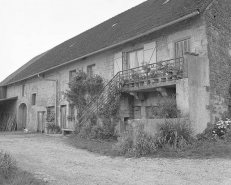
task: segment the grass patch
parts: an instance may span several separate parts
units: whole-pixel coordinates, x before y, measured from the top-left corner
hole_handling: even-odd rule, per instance
[[[231,142],[227,142],[223,140],[218,140],[216,141],[204,141],[196,142],[190,146],[189,146],[183,150],[175,150],[167,149],[159,151],[158,152],[155,156],[149,156],[151,157],[155,157],[174,158],[180,158],[199,159],[219,158],[227,159],[231,159]]]
[[[3,185],[43,185],[47,184],[45,182],[41,180],[35,179],[33,175],[18,168],[16,162],[9,154],[2,151],[0,151],[0,184]]]
[[[90,152],[97,153],[102,155],[111,156],[117,156],[117,153],[113,150],[112,149],[116,141],[112,140],[105,141],[89,139],[85,138],[81,138],[80,136],[76,135],[72,135],[66,139],[66,143],[67,143],[72,146],[78,149],[84,149]]]
[[[205,141],[198,141],[182,150],[175,150],[171,148],[164,148],[166,149],[156,151],[155,154],[149,155],[145,155],[143,156],[154,158],[158,157],[169,158],[180,158],[197,159],[220,158],[227,159],[231,159],[231,142],[227,142],[223,140],[207,140]],[[134,157],[133,155],[125,154],[120,154],[118,151],[114,150],[116,142],[117,141],[101,141],[88,139],[84,139],[76,135],[74,135],[67,138],[66,142],[72,146],[78,149],[82,149],[95,153],[99,154],[113,157],[120,156],[130,157]]]

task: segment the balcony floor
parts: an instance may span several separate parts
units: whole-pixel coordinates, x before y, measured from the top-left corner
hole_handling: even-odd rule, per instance
[[[154,83],[146,84],[140,85],[140,82],[139,85],[135,85],[134,83],[125,84],[127,85],[124,87],[123,87],[125,91],[141,92],[149,91],[153,91],[155,88],[162,87],[168,87],[175,86],[177,81],[180,79],[178,79],[169,81]]]

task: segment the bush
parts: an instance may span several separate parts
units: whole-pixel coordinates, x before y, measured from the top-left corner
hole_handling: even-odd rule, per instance
[[[128,133],[130,132],[125,132],[122,136],[118,138],[118,141],[113,148],[113,150],[117,152],[120,155],[124,155],[130,152],[131,152],[131,151],[133,147],[133,141],[132,136]]]
[[[207,127],[203,133],[197,135],[197,139],[200,140],[211,140],[222,139],[227,141],[231,141],[231,120],[227,118],[226,120],[219,119],[219,121],[217,123],[213,124],[208,124]]]
[[[11,156],[11,155],[2,151],[0,151],[0,184],[3,185],[10,185],[8,184],[15,185],[46,185],[44,184],[46,183],[41,180],[35,179],[33,175],[27,172],[20,170],[17,166],[16,162]]]
[[[189,122],[186,120],[182,121],[182,123],[179,119],[176,123],[174,123],[166,121],[165,124],[159,125],[160,132],[158,133],[154,136],[148,135],[140,125],[132,136],[131,131],[125,132],[122,136],[118,138],[118,142],[115,146],[113,150],[117,151],[120,155],[132,156],[139,157],[143,156],[152,155],[159,152],[167,149],[176,150],[181,150],[192,144],[193,140],[192,134],[193,134],[192,128],[190,126]]]
[[[155,107],[152,107],[152,114],[151,118],[177,118],[180,113],[181,112],[177,109],[176,100],[175,96],[166,96],[168,97],[163,97],[160,99],[159,97],[159,100],[157,104],[159,106]]]
[[[2,152],[4,151],[0,151],[0,179],[2,179],[9,180],[16,171],[17,170],[16,161],[7,153]]]
[[[166,120],[167,121],[163,124],[158,125],[159,129],[159,133],[157,135],[157,141],[158,148],[163,148],[167,146],[168,147],[172,147],[175,149],[180,149],[184,148],[189,144],[192,142],[193,137],[193,129],[192,129],[188,120],[184,120],[182,121],[179,119],[178,118],[176,122],[173,122]]]

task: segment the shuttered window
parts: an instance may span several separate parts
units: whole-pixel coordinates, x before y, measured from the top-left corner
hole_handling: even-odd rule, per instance
[[[143,50],[139,50],[135,51],[129,52],[127,54],[127,62],[126,69],[136,68],[137,67],[142,66],[142,63],[144,59],[143,56]]]
[[[175,42],[175,58],[177,58],[182,57],[185,52],[190,52],[190,38],[182,40],[181,41]]]

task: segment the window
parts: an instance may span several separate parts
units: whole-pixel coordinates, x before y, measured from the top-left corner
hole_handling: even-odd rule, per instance
[[[73,80],[73,79],[76,75],[76,70],[71,70],[73,71],[69,71],[69,82]]]
[[[87,76],[88,78],[92,78],[95,74],[95,64],[92,65],[88,66],[87,67]]]
[[[32,95],[32,100],[31,104],[34,105],[36,105],[36,93],[35,93],[33,94]]]
[[[143,50],[138,50],[134,51],[127,53],[127,64],[126,69],[136,68],[137,67],[142,66],[143,58],[144,60],[143,55]]]
[[[26,96],[25,95],[25,85],[22,85],[22,97]]]
[[[189,38],[187,39],[186,39],[175,42],[175,58],[177,58],[182,57],[185,52],[190,52],[190,38]]]

